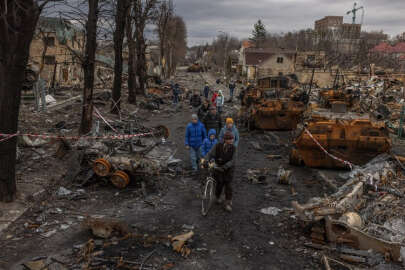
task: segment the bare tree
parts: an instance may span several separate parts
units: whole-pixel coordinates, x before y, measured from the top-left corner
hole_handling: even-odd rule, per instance
[[[235,50],[240,48],[240,41],[236,38],[223,33],[223,34],[218,35],[216,39],[213,43],[212,46],[213,50],[213,54],[211,60],[213,64],[217,66],[217,68],[224,69],[228,60],[228,56],[230,51]]]
[[[172,0],[165,0],[160,3],[158,8],[158,12],[156,22],[157,29],[156,30],[158,34],[159,40],[160,56],[160,60],[162,64],[162,75],[165,79],[167,75],[166,73],[167,65],[167,38],[170,18],[173,16],[173,5]]]
[[[137,93],[144,95],[145,93],[145,87],[147,79],[147,71],[146,54],[146,46],[145,29],[146,25],[154,19],[156,14],[156,6],[159,0],[133,0],[133,9],[132,18],[134,22],[135,28],[135,33],[136,49],[137,59],[136,63],[138,79],[139,83],[138,84]]]
[[[128,46],[128,102],[131,104],[136,104],[136,73],[135,75],[136,67],[136,49],[134,32],[133,17],[133,2],[131,1],[129,5],[129,14],[126,19],[127,19],[126,26],[126,34]]]
[[[179,16],[174,16],[169,20],[168,35],[168,52],[169,56],[168,57],[169,65],[168,74],[169,76],[173,75],[179,62],[185,59],[185,56],[187,52],[187,29],[184,20]]]
[[[48,1],[22,0],[5,0],[0,2],[0,104],[0,134],[16,134],[18,129],[18,119],[21,96],[21,90],[23,82],[25,78],[25,70],[29,56],[29,47],[34,35],[36,25],[42,9]],[[0,137],[0,178],[0,201],[9,202],[14,200],[16,192],[15,171],[17,136],[10,137]]]
[[[117,114],[120,109],[121,97],[122,75],[123,57],[122,59],[123,42],[125,34],[125,30],[126,18],[128,14],[128,0],[117,0],[116,9],[115,20],[114,43],[114,53],[115,57],[114,70],[114,79],[113,84],[112,99],[111,112]]]
[[[80,134],[86,134],[90,132],[92,128],[93,100],[94,79],[95,63],[95,58],[97,47],[97,27],[99,8],[99,0],[88,0],[88,15],[86,25],[86,38],[85,55],[82,64],[84,76],[83,102],[80,129]]]

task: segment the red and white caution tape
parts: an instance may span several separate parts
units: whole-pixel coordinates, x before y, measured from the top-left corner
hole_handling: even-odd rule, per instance
[[[329,153],[313,136],[305,127],[304,129],[305,131],[310,137],[318,146],[323,152],[331,158],[340,162],[344,164],[350,168],[350,170],[352,170],[354,166],[351,162],[347,161],[335,156],[334,155]]]
[[[125,140],[137,137],[142,137],[151,135],[155,134],[152,132],[147,132],[149,133],[129,134],[120,134],[116,135],[100,136],[62,136],[58,135],[36,134],[26,134],[22,133],[10,134],[4,134],[0,133],[0,137],[6,137],[1,139],[0,138],[0,142],[2,142],[10,139],[16,136],[24,136],[37,138],[48,139],[60,139],[71,140],[88,139],[97,140],[95,139],[110,140]]]
[[[0,139],[0,142],[6,141],[18,135],[19,134],[14,134],[10,135],[5,137],[7,138]],[[1,134],[0,136],[1,138]]]

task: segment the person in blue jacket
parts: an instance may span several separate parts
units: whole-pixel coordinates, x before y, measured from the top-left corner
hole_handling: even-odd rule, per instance
[[[219,141],[222,142],[223,142],[223,138],[225,133],[228,131],[229,131],[233,134],[234,138],[234,143],[233,143],[235,147],[238,147],[239,139],[239,134],[238,130],[234,124],[234,122],[232,118],[228,118],[227,117],[225,126],[221,129],[219,136]]]
[[[201,153],[203,157],[206,156],[213,146],[217,144],[218,142],[218,140],[216,138],[216,130],[214,129],[210,129],[208,133],[208,137],[203,141],[203,143],[201,147]]]
[[[198,169],[198,162],[201,157],[200,154],[200,148],[202,145],[204,140],[207,136],[206,130],[203,124],[198,120],[198,115],[194,114],[193,113],[191,123],[188,124],[186,129],[185,140],[185,145],[187,149],[189,149],[190,153],[190,157],[193,171],[196,172]]]

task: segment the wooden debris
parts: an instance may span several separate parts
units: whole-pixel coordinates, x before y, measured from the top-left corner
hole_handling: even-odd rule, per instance
[[[127,235],[129,232],[127,225],[120,221],[110,219],[102,218],[93,218],[89,217],[84,220],[84,221],[82,225],[85,229],[90,229],[95,236],[102,238],[108,238],[115,232],[122,236]]]
[[[191,239],[194,234],[193,230],[188,233],[176,236],[172,238],[171,238],[173,250],[174,250],[182,254],[183,257],[187,257],[191,252],[191,250],[185,245],[188,240]]]

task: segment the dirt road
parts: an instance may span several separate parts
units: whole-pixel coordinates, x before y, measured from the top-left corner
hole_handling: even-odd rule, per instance
[[[194,231],[195,235],[190,245],[192,252],[188,258],[183,258],[161,242],[148,247],[133,239],[117,241],[103,249],[104,258],[123,257],[130,261],[143,261],[149,253],[154,252],[148,260],[149,269],[163,269],[169,263],[173,263],[175,269],[320,269],[318,255],[312,250],[307,250],[302,244],[307,241],[304,230],[300,226],[291,209],[291,200],[306,202],[309,198],[329,192],[314,176],[316,172],[306,168],[292,168],[296,183],[297,195],[292,196],[289,186],[278,185],[276,176],[279,165],[289,168],[288,159],[290,136],[289,132],[256,132],[248,133],[241,129],[241,140],[234,182],[233,213],[226,213],[221,206],[214,206],[207,218],[200,215],[200,203],[201,186],[199,177],[180,176],[176,178],[149,179],[154,183],[147,188],[148,196],[143,195],[138,185],[133,185],[123,191],[118,191],[110,185],[93,185],[85,188],[83,198],[76,200],[57,198],[54,195],[59,185],[63,185],[74,191],[78,189],[68,183],[54,183],[47,196],[32,204],[32,207],[3,234],[0,244],[0,269],[22,269],[21,264],[36,257],[51,257],[66,261],[65,269],[75,269],[71,261],[78,253],[74,247],[88,241],[92,236],[89,232],[81,228],[80,223],[85,215],[101,215],[118,218],[126,222],[134,232],[139,234],[158,235],[173,235],[190,230]],[[172,115],[155,114],[149,117],[147,125],[164,124],[170,128],[171,134],[170,139],[178,145],[177,157],[184,160],[187,168],[188,162],[188,155],[184,145],[184,133],[191,114],[188,106],[183,104],[183,108]],[[268,168],[271,174],[260,184],[251,183],[246,177],[247,169],[259,169]],[[202,89],[204,82],[200,75],[180,73],[182,86]],[[260,209],[274,207],[282,210],[274,216],[261,213]],[[36,231],[30,225],[48,223],[44,231]],[[266,155],[281,155],[282,159],[268,160]],[[256,147],[252,147],[252,142],[256,142]],[[111,265],[109,269],[118,269]]]

